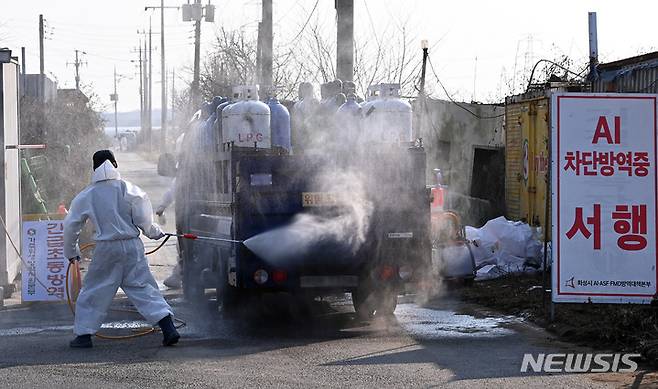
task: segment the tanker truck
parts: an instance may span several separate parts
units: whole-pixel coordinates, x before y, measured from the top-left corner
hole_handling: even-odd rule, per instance
[[[426,164],[422,142],[411,138],[411,106],[398,97],[399,85],[381,84],[378,96],[367,101],[367,111],[341,108],[330,104],[314,104],[315,109],[305,108],[292,135],[306,133],[305,144],[291,140],[290,119],[287,109],[271,96],[264,102],[259,101],[256,86],[235,87],[233,98],[215,106],[215,114],[198,114],[185,136],[176,171],[170,169],[159,173],[177,178],[176,221],[178,231],[216,239],[181,240],[179,246],[182,263],[184,296],[190,301],[206,301],[208,288],[216,293],[218,303],[228,311],[249,297],[274,292],[286,292],[305,299],[350,292],[356,313],[365,316],[392,314],[403,286],[421,278],[429,268],[431,254],[430,233],[430,198],[425,184]],[[355,107],[354,97],[333,99]],[[159,164],[173,167],[172,161]]]

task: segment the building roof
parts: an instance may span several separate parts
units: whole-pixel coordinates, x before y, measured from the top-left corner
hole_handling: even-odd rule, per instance
[[[647,62],[651,62],[658,59],[658,51],[648,53],[615,61],[607,63],[602,63],[598,65],[598,69],[601,71],[613,70],[634,65],[641,64]]]

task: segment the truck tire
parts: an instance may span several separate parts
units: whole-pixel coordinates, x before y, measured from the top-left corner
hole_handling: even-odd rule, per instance
[[[357,290],[352,292],[353,306],[358,317],[362,319],[370,319],[376,316],[381,316],[380,317],[393,315],[397,305],[398,296],[396,290],[374,291],[368,288],[358,288]]]
[[[183,275],[182,279],[183,283],[183,290],[184,298],[189,302],[193,304],[201,304],[205,299],[205,290],[202,286],[201,272],[194,256],[194,250],[189,242],[185,242],[185,248],[182,253],[183,265],[182,271]]]
[[[220,260],[220,267],[218,285],[216,290],[217,294],[217,300],[221,306],[222,312],[230,314],[235,313],[240,304],[239,291],[228,283],[228,270],[226,264],[221,264]]]
[[[379,301],[379,305],[376,314],[378,316],[390,316],[394,315],[394,312],[397,306],[398,300],[398,295],[397,291],[387,291],[382,293],[382,297]]]

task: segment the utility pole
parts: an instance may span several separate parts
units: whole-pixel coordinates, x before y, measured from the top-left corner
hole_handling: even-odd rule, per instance
[[[137,63],[139,67],[139,85],[140,107],[140,130],[143,136],[145,128],[144,117],[144,88],[143,69],[142,50],[141,39],[137,50],[133,50],[133,53],[138,52],[139,54],[139,58],[137,61],[131,60],[132,63]]]
[[[149,53],[148,64],[148,85],[147,106],[147,110],[148,136],[148,150],[151,151],[152,149],[152,27],[151,18],[149,18],[149,28],[148,49]]]
[[[337,14],[337,78],[343,81],[353,81],[354,44],[354,0],[335,0],[335,7]]]
[[[115,138],[119,139],[118,138],[118,122],[117,105],[118,101],[117,88],[117,82],[116,65],[114,68],[114,92],[110,99],[114,101],[114,110],[115,132]]]
[[[165,54],[165,44],[164,21],[164,0],[161,0],[160,11],[161,9],[161,29],[160,33],[161,39],[161,105],[161,130],[160,149],[161,153],[166,153],[166,124],[167,120],[166,81]]]
[[[75,65],[74,63],[75,69],[75,78],[76,90],[80,91],[79,84],[80,80],[79,73],[79,68],[80,64],[79,59],[79,50],[76,49],[75,52]],[[115,75],[115,94],[116,92],[116,70],[114,71]],[[115,111],[116,113],[116,109],[115,107]],[[116,103],[115,106],[116,108]]]
[[[597,26],[597,17],[596,12],[589,12],[588,15],[589,43],[589,64],[590,62],[589,73],[587,79],[591,82],[596,80],[597,76],[596,69],[598,65],[598,49]]]
[[[144,110],[143,119],[145,135],[144,138],[148,146],[148,150],[151,151],[152,147],[152,35],[158,33],[152,31],[151,17],[149,17],[149,30],[138,30],[137,33],[144,35],[143,56],[143,104]]]
[[[258,79],[257,82],[260,84],[262,84],[262,54],[261,49],[262,51],[263,41],[262,33],[263,27],[263,23],[262,21],[258,23],[257,32],[256,58],[256,75]]]
[[[272,86],[273,80],[272,80],[273,34],[273,30],[272,21],[273,17],[272,0],[262,0],[262,21],[260,25],[261,29],[259,32],[261,47],[259,51],[261,56],[261,69],[260,82],[261,86]]]
[[[166,125],[167,111],[166,88],[166,74],[165,51],[164,15],[164,9],[179,9],[180,7],[164,7],[164,0],[160,0],[160,6],[149,6],[145,7],[145,10],[152,9],[160,9],[161,31],[160,30],[161,39],[161,109],[160,152],[166,152]]]
[[[191,103],[195,106],[199,105],[200,95],[200,88],[199,84],[200,74],[200,50],[201,22],[203,18],[207,22],[213,22],[215,11],[214,5],[210,4],[210,0],[205,7],[201,5],[201,0],[195,0],[194,4],[189,4],[189,0],[188,0],[188,4],[182,4],[182,14],[184,22],[195,21],[195,43],[194,62],[193,79],[191,87]]]
[[[172,127],[174,126],[174,122],[175,102],[175,70],[176,69],[172,68],[171,83],[172,88],[171,91],[171,119]]]
[[[75,76],[76,90],[80,91],[80,83],[79,68],[84,62],[80,61],[79,58],[79,53],[86,54],[86,52],[76,49],[75,50],[75,61],[72,63],[68,63],[67,61],[67,65],[74,65],[75,69]]]
[[[23,76],[21,80],[21,87],[22,89],[21,96],[25,95],[26,91],[26,54],[25,47],[21,47],[21,54],[22,74]]]
[[[426,66],[428,55],[428,41],[426,40],[422,40],[421,42],[421,46],[423,53],[420,84],[420,94],[421,98],[425,98],[425,88],[426,70]]]
[[[38,95],[40,98],[42,104],[45,104],[45,83],[44,46],[44,21],[43,16],[41,13],[39,16],[39,36],[40,58],[40,76],[38,84]]]
[[[195,40],[194,63],[193,75],[192,88],[192,102],[195,107],[199,104],[200,93],[199,89],[200,69],[200,49],[201,27],[201,16],[195,22]],[[201,0],[195,0],[195,7],[201,7]]]
[[[142,51],[141,40],[139,46],[139,67],[140,87],[139,85],[140,91],[140,130],[144,132],[144,87],[143,68]]]
[[[419,124],[416,130],[417,132],[414,137],[415,138],[421,137],[424,124],[425,117],[425,113],[427,110],[427,103],[425,89],[426,71],[426,67],[428,56],[428,40],[421,40],[421,47],[423,52],[420,85],[420,97],[419,95],[421,105],[420,109],[420,113]]]

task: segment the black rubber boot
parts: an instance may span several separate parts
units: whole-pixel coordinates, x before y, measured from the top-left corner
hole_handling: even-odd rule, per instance
[[[177,343],[180,337],[179,333],[176,329],[171,315],[168,315],[159,321],[158,324],[162,331],[163,335],[163,346],[171,346]]]
[[[93,346],[91,338],[91,335],[87,334],[88,335],[82,335],[78,336],[73,340],[70,343],[70,347],[73,348],[90,348]]]

